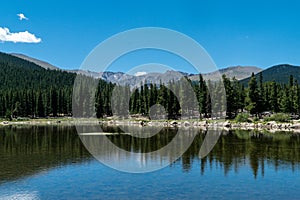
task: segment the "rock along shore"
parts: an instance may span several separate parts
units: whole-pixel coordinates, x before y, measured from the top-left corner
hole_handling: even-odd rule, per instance
[[[86,119],[79,119],[70,118],[66,119],[49,119],[18,121],[4,121],[0,122],[0,126],[15,125],[73,125],[80,124],[84,125],[95,124],[100,124],[110,126],[152,126],[175,127],[198,127],[202,129],[206,129],[215,127],[227,129],[234,129],[251,130],[255,129],[260,130],[267,130],[271,132],[282,131],[287,131],[300,132],[300,121],[298,120],[291,121],[288,123],[279,123],[274,121],[266,122],[250,123],[246,122],[240,123],[232,121],[204,120],[200,121],[190,120],[159,121],[139,120],[122,120],[112,119],[108,120]]]

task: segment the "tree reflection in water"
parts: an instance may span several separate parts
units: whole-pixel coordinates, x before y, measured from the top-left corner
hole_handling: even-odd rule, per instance
[[[206,157],[199,160],[199,151],[207,132],[199,129],[189,128],[181,137],[195,137],[193,143],[183,155],[183,156],[172,164],[181,164],[184,172],[188,173],[192,167],[199,167],[201,174],[205,174],[205,171],[211,166],[215,165],[223,169],[225,176],[231,169],[238,173],[240,168],[245,165],[249,165],[252,170],[255,179],[259,173],[264,176],[266,166],[274,166],[276,170],[283,168],[299,169],[300,153],[300,139],[299,135],[288,133],[264,133],[253,131],[244,131],[240,130],[230,131],[223,131],[221,136],[211,152]],[[0,128],[0,183],[9,180],[11,180],[38,173],[51,168],[68,164],[77,164],[83,162],[87,162],[93,159],[81,142],[74,126],[7,126]],[[101,137],[107,137],[116,145],[125,150],[133,152],[151,152],[160,149],[169,143],[175,136],[177,132],[177,128],[163,128],[159,133],[147,138],[141,138],[126,134],[122,134],[122,131],[116,127],[102,127],[105,132],[120,133]],[[149,158],[145,157],[145,164],[150,159],[161,162],[161,158]],[[127,130],[138,129],[142,127],[131,127]],[[193,165],[193,161],[199,163],[199,165]],[[173,156],[170,151],[169,159]]]

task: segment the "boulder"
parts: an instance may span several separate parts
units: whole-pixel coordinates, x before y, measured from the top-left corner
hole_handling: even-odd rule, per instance
[[[177,125],[179,124],[175,121],[171,121],[170,124],[173,125]]]
[[[229,121],[225,121],[227,122],[224,122],[223,127],[230,128],[231,127],[231,123]]]
[[[202,121],[198,122],[198,125],[201,126],[206,127],[208,123],[206,122],[208,121]]]
[[[193,121],[193,125],[194,127],[199,126],[199,124],[196,120],[194,123]]]
[[[186,121],[182,124],[185,126],[190,126],[190,122]]]

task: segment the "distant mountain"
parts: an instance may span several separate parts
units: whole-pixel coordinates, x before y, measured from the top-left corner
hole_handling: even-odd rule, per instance
[[[122,72],[102,72],[97,74],[97,78],[100,77],[107,82],[118,83],[122,85],[128,84],[131,86],[139,85],[141,82],[154,83],[158,84],[161,81],[166,83],[172,80],[178,80],[184,76],[190,77],[189,78],[194,81],[199,80],[199,75],[191,74],[175,71],[170,70],[163,73],[149,73],[139,76],[129,75]],[[236,77],[239,80],[251,76],[252,72],[257,73],[263,70],[257,67],[246,67],[238,66],[236,67],[230,67],[222,69],[210,73],[202,74],[205,78],[213,81],[218,79],[219,75],[225,75],[230,78]]]
[[[50,64],[50,63],[36,59],[22,54],[15,53],[11,53],[10,55],[23,59],[36,64],[37,65],[42,67],[46,69],[56,70],[60,69],[59,68],[55,66]]]
[[[21,77],[22,78],[21,74],[26,72],[22,71],[31,69],[39,71],[44,68],[45,69],[57,70],[65,73],[58,73],[57,74],[58,78],[60,74],[65,74],[67,72],[81,74],[92,77],[96,78],[100,78],[107,82],[118,83],[122,85],[128,84],[132,87],[140,84],[141,82],[154,83],[158,84],[160,81],[167,82],[174,80],[179,80],[182,76],[186,76],[195,81],[199,79],[199,75],[184,73],[185,72],[172,71],[170,70],[163,73],[139,73],[142,75],[132,75],[121,72],[98,72],[79,70],[63,70],[46,62],[21,54],[15,53],[8,54],[0,52],[0,63],[4,64],[7,63],[14,66],[18,66],[19,68],[18,72],[23,72],[17,77],[15,76],[11,79],[18,79],[19,82]],[[293,75],[295,80],[297,80],[300,84],[300,66],[296,66],[287,64],[281,64],[279,65],[273,66],[264,70],[260,68],[251,66],[237,66],[225,68],[209,73],[202,74],[205,78],[213,81],[217,78],[219,74],[223,75],[224,74],[230,78],[234,77],[244,84],[247,85],[250,79],[252,73],[256,74],[258,80],[258,73],[261,72],[263,76],[263,81],[266,82],[271,81],[275,81],[281,83],[288,83],[290,75]],[[10,75],[3,72],[5,76]],[[24,79],[24,83],[28,81],[27,79]],[[32,77],[32,79],[36,79],[36,77]]]
[[[294,79],[298,81],[299,84],[300,82],[300,67],[287,64],[280,64],[261,71],[263,78],[263,82],[276,81],[274,82],[283,83],[288,83],[290,75],[293,75]],[[247,85],[250,79],[250,77],[247,78],[240,81],[240,82],[246,85]],[[257,72],[256,75],[255,75],[258,81],[259,75]]]
[[[163,83],[167,83],[170,81],[175,80],[175,81],[180,79],[181,77],[189,75],[187,74],[182,72],[172,71],[167,71],[164,73],[155,73],[157,72],[143,74],[138,76],[134,75],[130,75],[122,72],[103,72],[99,73],[101,78],[106,81],[108,82],[117,83],[121,85],[129,85],[132,87],[139,86],[141,82],[142,83],[153,83],[158,84],[162,81]]]
[[[223,75],[224,73],[227,77],[231,78],[235,77],[238,80],[244,79],[245,78],[251,76],[252,73],[257,73],[261,71],[262,71],[262,69],[254,66],[233,66],[235,67],[230,67],[218,70]],[[212,80],[213,78],[213,74],[214,76],[215,72],[211,73],[209,73],[205,75],[209,78],[210,76]]]
[[[220,70],[209,73],[207,73],[203,74],[203,77],[208,80],[214,80],[218,79],[219,74],[221,75],[225,74],[227,76],[225,77],[231,78],[235,77],[238,80],[244,79],[250,76],[251,76],[252,73],[257,73],[261,71],[262,69],[257,67],[251,66],[232,66],[234,67],[229,67],[221,69]],[[198,75],[193,75],[195,76],[191,76],[190,79],[195,80],[199,80]]]
[[[128,74],[121,72],[98,72],[88,71],[77,69],[73,70],[62,70],[65,71],[80,74],[96,78],[100,78],[108,82],[118,83],[122,85],[128,84],[132,87],[138,85],[142,82],[146,82],[150,83],[150,82],[158,84],[161,81],[166,83],[172,80],[177,80],[184,76],[188,77],[194,81],[199,79],[199,75],[185,73],[183,72],[172,71],[170,70],[163,73],[148,73],[137,76]],[[247,66],[235,66],[221,69],[213,72],[202,74],[205,78],[213,81],[217,79],[220,73],[221,75],[225,74],[227,77],[232,78],[234,77],[239,80],[249,77],[252,73],[259,73],[262,69],[257,67]],[[48,63],[25,55],[16,53],[12,53],[11,55],[28,61],[33,63],[46,69],[58,70],[59,68]]]
[[[73,73],[80,74],[91,77],[96,78],[101,78],[101,74],[97,72],[89,71],[82,70],[78,69],[73,69],[75,70],[63,70],[65,71]]]
[[[22,59],[33,63],[43,68],[53,70],[60,70],[73,73],[80,74],[93,77],[96,78],[100,78],[101,76],[101,74],[96,72],[80,70],[79,69],[69,70],[65,70],[55,66],[47,62],[34,58],[21,54],[17,53],[10,53],[10,55],[17,57]]]

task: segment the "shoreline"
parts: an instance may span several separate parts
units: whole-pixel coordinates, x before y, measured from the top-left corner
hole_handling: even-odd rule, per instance
[[[174,127],[182,127],[187,128],[189,127],[194,128],[207,129],[211,128],[216,127],[227,130],[266,130],[270,132],[284,131],[289,132],[300,132],[300,120],[291,120],[290,122],[282,123],[273,121],[265,122],[260,121],[256,123],[250,122],[237,122],[230,120],[166,120],[160,120],[128,119],[124,120],[114,119],[100,119],[90,118],[92,119],[82,118],[79,119],[75,118],[54,118],[48,119],[32,119],[26,120],[0,121],[0,127],[12,125],[16,125],[20,126],[24,125],[31,126],[42,125],[40,126],[67,125],[74,125],[78,124],[85,125],[94,124],[99,124],[107,126],[151,126]]]

